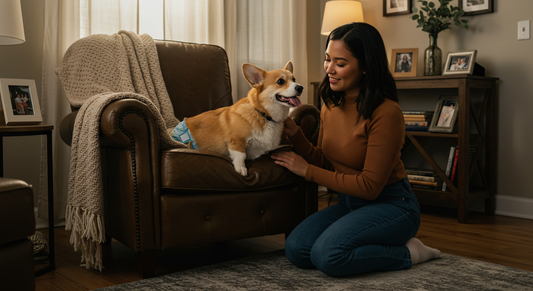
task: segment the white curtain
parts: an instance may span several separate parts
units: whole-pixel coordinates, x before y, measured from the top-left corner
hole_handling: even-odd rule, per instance
[[[44,123],[54,125],[53,150],[55,219],[64,218],[70,157],[70,147],[64,144],[59,135],[59,128],[62,120],[71,110],[55,72],[69,46],[75,41],[83,37],[94,34],[112,34],[122,30],[133,31],[140,34],[147,33],[155,39],[162,39],[219,45],[225,49],[228,55],[234,101],[245,97],[250,88],[242,75],[241,68],[242,63],[251,63],[266,70],[281,69],[289,60],[294,63],[296,80],[303,85],[307,84],[306,19],[306,0],[45,0],[44,4],[45,16],[43,49],[42,108]],[[40,217],[47,218],[46,176],[42,176],[38,207]],[[41,154],[41,174],[46,172],[46,149],[44,145]],[[307,89],[301,97],[303,103],[307,103]]]

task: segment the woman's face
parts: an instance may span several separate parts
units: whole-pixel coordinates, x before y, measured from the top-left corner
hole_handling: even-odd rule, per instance
[[[360,69],[358,60],[353,56],[351,52],[346,49],[343,40],[333,40],[328,43],[325,55],[324,68],[329,78],[330,86],[333,91],[344,91],[347,96],[355,97],[359,95],[360,82],[364,72]]]

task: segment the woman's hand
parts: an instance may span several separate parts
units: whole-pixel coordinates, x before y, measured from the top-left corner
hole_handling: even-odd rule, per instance
[[[286,118],[288,119],[284,120],[284,124],[283,133],[287,135],[290,139],[291,138],[296,134],[298,130],[298,126],[297,125],[292,118],[288,117]]]
[[[297,175],[303,177],[305,177],[307,169],[308,169],[309,165],[305,159],[299,155],[291,151],[292,152],[278,152],[271,155],[272,159],[274,159],[276,164],[280,165],[286,168]]]

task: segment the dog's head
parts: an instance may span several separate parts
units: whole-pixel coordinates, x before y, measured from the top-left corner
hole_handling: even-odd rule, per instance
[[[298,97],[302,94],[303,88],[300,84],[296,83],[293,73],[293,65],[290,60],[283,69],[273,70],[268,72],[248,63],[243,63],[242,68],[243,74],[248,83],[257,91],[258,98],[270,100],[270,102],[289,107],[297,107],[301,106],[301,102]]]

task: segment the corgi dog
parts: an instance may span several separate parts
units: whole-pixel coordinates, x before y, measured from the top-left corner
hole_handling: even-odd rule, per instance
[[[246,97],[230,106],[204,112],[198,115],[184,119],[174,130],[171,134],[172,138],[187,144],[191,147],[215,152],[228,156],[231,160],[236,171],[243,176],[247,176],[246,159],[254,159],[276,148],[280,143],[284,121],[288,116],[290,108],[301,106],[300,96],[304,87],[297,83],[293,75],[293,65],[290,60],[284,68],[270,71],[266,71],[248,63],[242,65],[243,76],[252,87]]]

